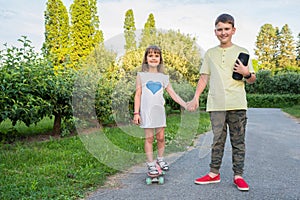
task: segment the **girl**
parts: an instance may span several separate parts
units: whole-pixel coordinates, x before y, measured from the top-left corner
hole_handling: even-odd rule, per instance
[[[163,89],[165,89],[174,101],[181,105],[182,107],[186,108],[186,102],[181,99],[174,91],[169,82],[169,76],[164,74],[164,70],[162,53],[159,47],[155,46],[149,46],[146,50],[144,55],[142,67],[142,72],[138,72],[136,80],[136,91],[134,99],[134,123],[144,129],[145,135],[145,144],[144,146],[147,159],[148,175],[158,175],[158,171],[156,167],[156,163],[164,170],[168,170],[169,168],[168,164],[163,160],[163,156],[165,145],[164,131],[166,126],[166,117],[164,105],[165,101],[163,97]],[[156,161],[153,160],[153,149],[154,133],[156,135],[158,150],[158,155]]]

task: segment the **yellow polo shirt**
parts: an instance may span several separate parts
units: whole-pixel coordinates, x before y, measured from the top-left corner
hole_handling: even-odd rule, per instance
[[[226,48],[222,48],[218,46],[210,49],[206,53],[200,70],[200,74],[207,74],[210,76],[209,85],[209,89],[207,101],[207,111],[219,111],[247,109],[247,104],[245,88],[245,84],[243,80],[238,81],[233,79],[232,76],[234,65],[239,54],[241,52],[249,54],[249,52],[245,49],[234,44],[230,47]],[[249,70],[252,74],[254,72],[250,59],[248,64]]]

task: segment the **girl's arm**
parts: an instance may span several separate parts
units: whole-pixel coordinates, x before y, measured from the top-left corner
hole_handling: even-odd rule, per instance
[[[142,87],[140,79],[140,77],[141,76],[137,75],[136,82],[136,91],[134,99],[134,118],[133,120],[135,124],[140,124],[141,121],[140,114],[139,115],[140,111],[141,97],[142,91]]]
[[[177,95],[175,91],[173,89],[170,83],[169,83],[167,87],[166,86],[166,90],[171,97],[175,102],[179,104],[186,109],[187,107],[186,103],[185,101],[181,99],[181,97]]]

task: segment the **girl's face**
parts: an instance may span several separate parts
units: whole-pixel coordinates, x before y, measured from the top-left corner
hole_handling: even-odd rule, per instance
[[[232,44],[231,39],[235,32],[235,28],[229,23],[224,23],[220,22],[216,25],[215,30],[215,34],[220,42],[221,44],[221,46],[227,47],[231,45]]]
[[[151,67],[156,68],[160,63],[160,54],[153,51],[150,51],[147,56],[147,62],[150,68]]]

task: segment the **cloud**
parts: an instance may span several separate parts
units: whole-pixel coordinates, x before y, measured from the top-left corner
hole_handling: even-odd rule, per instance
[[[0,18],[4,20],[14,18],[12,17],[16,16],[17,13],[11,10],[0,9]]]

